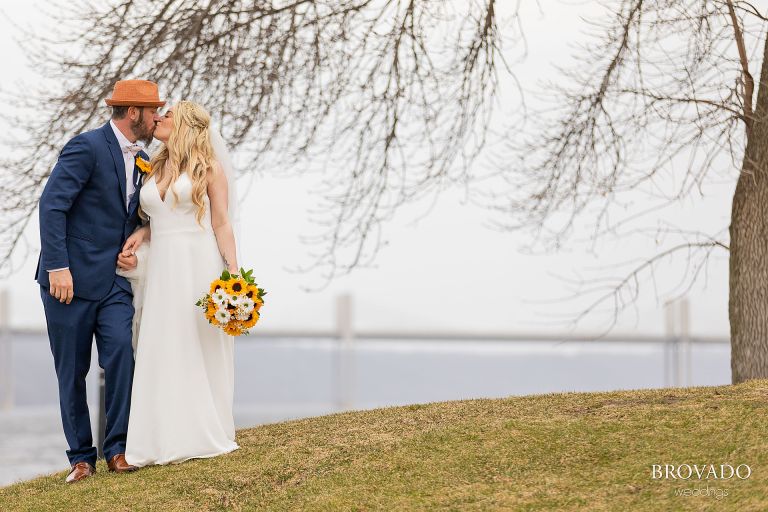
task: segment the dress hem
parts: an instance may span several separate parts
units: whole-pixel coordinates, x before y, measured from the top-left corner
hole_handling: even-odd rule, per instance
[[[223,451],[202,455],[196,455],[188,457],[181,459],[172,459],[160,462],[135,463],[130,462],[128,463],[137,467],[144,467],[154,465],[165,465],[178,464],[194,459],[198,459],[211,458],[233,452],[241,447],[235,443],[235,446],[230,448]]]

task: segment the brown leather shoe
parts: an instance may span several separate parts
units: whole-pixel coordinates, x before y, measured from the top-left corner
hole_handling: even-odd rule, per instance
[[[79,462],[71,466],[72,468],[65,481],[68,483],[73,483],[82,480],[95,474],[96,468],[87,462]]]
[[[110,472],[115,472],[119,473],[132,472],[138,470],[139,468],[135,466],[129,465],[126,461],[124,454],[117,454],[110,459],[107,464]]]

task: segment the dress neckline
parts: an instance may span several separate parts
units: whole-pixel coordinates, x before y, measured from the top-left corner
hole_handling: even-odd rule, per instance
[[[157,183],[156,175],[153,177],[155,185],[158,195],[161,200],[161,202],[165,203],[165,200],[168,192],[173,184],[174,183],[169,183],[168,187],[166,188],[165,193],[161,193],[158,182]],[[182,176],[186,176],[186,173],[184,173],[179,175],[179,180]]]

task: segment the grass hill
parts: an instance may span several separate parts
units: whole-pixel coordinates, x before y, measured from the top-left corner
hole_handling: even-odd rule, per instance
[[[100,460],[96,476],[74,485],[64,484],[66,471],[0,489],[0,510],[146,510],[169,511],[212,510],[367,510],[547,510],[605,510],[616,511],[703,510],[768,511],[768,380],[729,386],[600,393],[567,393],[497,399],[478,399],[350,412],[238,430],[240,450],[218,458],[190,461],[179,465],[145,468],[130,475],[111,475]],[[750,478],[687,480],[652,479],[652,464],[750,465]]]

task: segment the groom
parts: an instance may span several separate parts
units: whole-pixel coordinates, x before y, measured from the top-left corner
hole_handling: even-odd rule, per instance
[[[103,449],[109,470],[119,473],[138,469],[127,464],[124,458],[134,363],[131,341],[133,310],[131,286],[124,277],[116,275],[116,265],[129,270],[136,266],[136,256],[124,257],[119,253],[126,239],[138,225],[137,209],[141,182],[136,158],[150,159],[137,142],[150,143],[158,117],[157,108],[163,106],[156,83],[140,80],[125,80],[116,83],[111,97],[105,101],[112,109],[112,119],[100,128],[77,135],[64,146],[40,198],[39,209],[41,251],[35,276],[40,288],[58,383],[62,422],[69,449],[67,453],[71,468],[65,482],[76,482],[94,474],[98,450],[93,445],[85,382],[90,365],[92,342],[96,339],[99,366],[105,370],[106,432]]]

